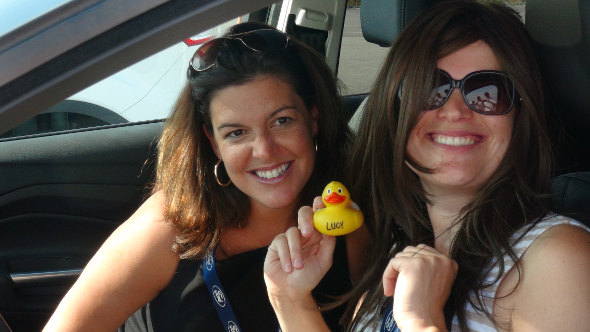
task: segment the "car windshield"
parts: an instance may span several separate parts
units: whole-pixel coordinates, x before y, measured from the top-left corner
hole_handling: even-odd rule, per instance
[[[2,0],[0,3],[0,37],[22,26],[47,13],[52,11],[65,4],[74,1],[72,0],[45,0],[41,1],[35,0]]]

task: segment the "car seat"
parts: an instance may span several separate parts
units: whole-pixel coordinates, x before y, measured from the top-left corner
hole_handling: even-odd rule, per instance
[[[590,227],[590,164],[590,140],[587,135],[590,130],[590,0],[528,0],[525,9],[526,27],[534,41],[538,60],[543,72],[552,102],[550,106],[550,119],[560,123],[565,130],[564,142],[557,146],[557,158],[563,171],[584,171],[585,172],[564,174],[554,179],[552,186],[554,202],[553,210],[567,214]]]
[[[590,128],[590,0],[528,0],[526,4],[525,21],[527,29],[534,41],[537,58],[543,72],[549,95],[551,99],[550,108],[550,122],[560,124],[564,129],[561,143],[557,147],[557,158],[561,167],[561,172],[590,171],[590,140],[587,135]]]
[[[361,2],[360,14],[363,37],[369,42],[374,43],[383,47],[389,47],[408,23],[424,9],[433,4],[443,0],[381,0],[379,1],[367,1]],[[363,100],[349,122],[349,127],[356,133],[368,97]]]
[[[573,173],[562,175],[553,180],[552,188],[554,201],[553,209],[558,212],[567,214],[571,217],[583,223],[590,228],[590,172],[584,173]]]

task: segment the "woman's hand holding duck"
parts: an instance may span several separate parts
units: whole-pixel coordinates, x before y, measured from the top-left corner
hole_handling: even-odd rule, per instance
[[[337,238],[324,235],[313,228],[313,209],[307,206],[301,208],[298,215],[299,227],[292,227],[284,233],[278,235],[271,244],[265,262],[264,274],[268,292],[272,302],[273,298],[297,301],[305,298],[311,294],[311,290],[316,286],[330,268],[332,264],[332,258]]]
[[[409,246],[395,256],[389,263],[383,275],[383,286],[385,296],[394,296],[393,314],[399,328],[403,331],[431,331],[427,328],[437,327],[439,331],[446,331],[445,320],[443,310],[445,303],[448,298],[459,267],[455,261],[431,247],[422,244],[415,247]]]
[[[311,292],[325,275],[332,265],[332,258],[336,243],[336,238],[322,234],[313,228],[313,209],[307,206],[301,208],[298,215],[299,227],[291,227],[286,233],[280,234],[274,239],[269,248],[264,265],[264,276],[270,301],[276,313],[283,331],[307,331],[327,328],[323,322],[322,317],[312,296]],[[316,198],[314,202],[314,211],[322,206],[321,199]],[[301,311],[305,311],[306,319],[293,321]]]

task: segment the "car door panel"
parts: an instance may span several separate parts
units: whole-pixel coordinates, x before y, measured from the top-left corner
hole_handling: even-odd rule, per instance
[[[38,331],[48,318],[89,260],[108,236],[135,211],[149,193],[147,186],[153,178],[155,148],[164,124],[159,121],[139,124],[129,124],[4,140],[0,141],[0,242],[0,312],[14,331]]]

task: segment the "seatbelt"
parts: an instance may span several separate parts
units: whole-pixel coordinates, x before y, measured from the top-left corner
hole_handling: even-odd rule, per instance
[[[8,325],[0,313],[0,332],[12,332]]]

